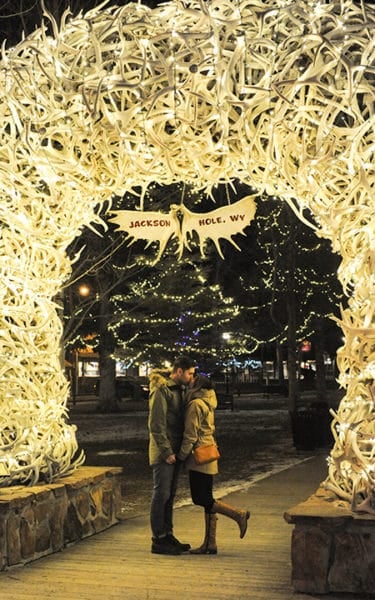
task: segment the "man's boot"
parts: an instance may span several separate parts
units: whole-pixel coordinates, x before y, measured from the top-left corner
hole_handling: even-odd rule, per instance
[[[215,501],[212,507],[212,512],[218,513],[228,517],[236,521],[239,527],[240,531],[240,538],[243,538],[245,536],[247,529],[247,522],[250,516],[250,511],[240,510],[233,507],[220,501]]]
[[[216,529],[217,519],[216,514],[210,513],[205,513],[205,535],[204,540],[201,546],[195,549],[190,550],[190,554],[217,554],[216,535]]]
[[[191,548],[190,544],[186,543],[182,543],[172,534],[174,533],[171,533],[167,535],[167,538],[172,544],[173,545],[177,546],[181,551],[182,552],[187,552]]]

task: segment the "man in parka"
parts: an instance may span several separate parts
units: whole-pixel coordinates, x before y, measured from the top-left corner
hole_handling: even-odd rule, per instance
[[[181,445],[184,428],[184,411],[183,386],[188,386],[195,373],[195,362],[189,357],[183,356],[176,359],[170,374],[159,370],[153,371],[150,376],[149,416],[148,420],[149,434],[149,460],[153,473],[153,490],[150,513],[152,536],[151,553],[177,555],[190,549],[190,545],[180,543],[173,534],[173,506],[181,464],[176,457]]]

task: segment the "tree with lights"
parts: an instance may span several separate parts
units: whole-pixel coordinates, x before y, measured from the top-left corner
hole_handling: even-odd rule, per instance
[[[128,362],[148,362],[155,364],[171,360],[178,354],[185,353],[197,357],[201,367],[212,368],[220,362],[221,356],[220,332],[225,330],[239,311],[232,298],[224,296],[219,285],[210,283],[208,262],[187,257],[177,264],[174,255],[169,254],[155,266],[149,266],[147,277],[143,275],[131,279],[127,292],[112,298],[115,305],[113,329],[117,342],[117,350],[119,357]]]
[[[289,407],[293,412],[299,401],[298,363],[301,358],[300,349],[302,340],[306,338],[312,341],[317,369],[316,374],[317,400],[326,401],[325,379],[323,353],[332,345],[328,336],[333,336],[335,342],[330,354],[334,356],[339,339],[339,330],[332,318],[338,304],[343,298],[336,274],[339,259],[331,250],[328,241],[319,238],[297,218],[290,207],[276,198],[268,198],[263,201],[260,196],[257,201],[257,216],[250,228],[247,237],[240,243],[242,252],[234,254],[229,248],[226,262],[217,264],[217,277],[222,283],[225,292],[232,295],[240,307],[235,330],[242,331],[245,352],[264,358],[269,347],[273,347],[276,358],[277,378],[283,381],[283,349],[287,348],[289,389]]]
[[[257,218],[252,228],[256,231],[255,266],[251,278],[241,276],[241,282],[248,295],[248,301],[253,309],[250,313],[255,316],[252,334],[258,342],[273,339],[277,348],[286,345],[289,388],[289,410],[294,411],[299,401],[298,363],[301,357],[300,350],[302,340],[308,338],[313,342],[317,369],[316,374],[317,400],[326,401],[325,379],[323,353],[325,348],[324,336],[333,328],[332,316],[343,297],[336,275],[339,259],[331,250],[327,240],[317,238],[315,234],[299,220],[289,206],[278,199],[268,198],[263,202],[260,198],[258,202]]]

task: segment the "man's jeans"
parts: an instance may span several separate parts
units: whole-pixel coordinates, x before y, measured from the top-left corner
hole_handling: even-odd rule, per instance
[[[177,463],[171,465],[164,462],[156,465],[152,465],[153,475],[153,491],[151,505],[150,517],[152,534],[154,538],[161,537],[173,533],[173,505],[177,487],[178,478],[182,463],[178,460]]]

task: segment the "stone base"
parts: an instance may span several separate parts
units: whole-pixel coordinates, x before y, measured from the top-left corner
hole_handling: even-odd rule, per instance
[[[0,489],[0,571],[13,566],[22,565],[48,554],[56,552],[73,543],[104,530],[119,521],[121,506],[121,489],[120,478],[121,468],[80,467],[71,475],[60,479],[50,484],[41,484],[33,487],[17,486]]]
[[[292,560],[292,583],[295,591],[312,594],[322,594],[334,592],[358,594],[375,594],[375,516],[365,513],[353,513],[348,505],[329,492],[320,487],[317,492],[306,501],[292,508],[285,513],[284,517],[287,522],[295,525],[292,534],[291,556]]]

